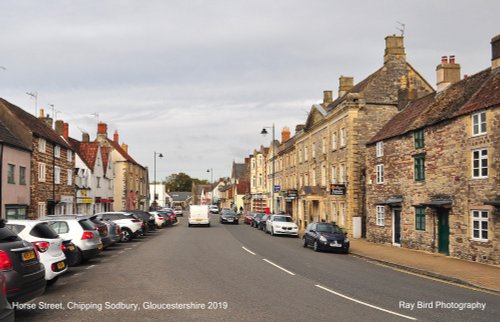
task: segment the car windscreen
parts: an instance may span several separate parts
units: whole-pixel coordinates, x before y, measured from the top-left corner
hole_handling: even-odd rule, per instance
[[[54,229],[50,227],[47,223],[40,223],[36,225],[35,225],[31,231],[30,230],[30,235],[31,235],[38,238],[43,238],[54,239],[59,237],[59,236],[55,231]]]
[[[78,220],[81,227],[85,230],[95,230],[95,226],[87,219]]]
[[[274,221],[281,222],[293,222],[293,219],[291,217],[281,216],[276,216],[275,218],[274,216]]]
[[[22,240],[16,235],[18,234],[15,233],[11,230],[9,228],[3,227],[4,228],[0,228],[0,242],[9,242]]]
[[[318,224],[316,230],[318,231],[316,232],[321,232],[337,234],[342,234],[342,230],[338,226],[327,224]]]
[[[9,229],[16,234],[18,234],[22,231],[24,230],[25,226],[26,225],[12,224],[7,223],[5,226]]]
[[[259,219],[260,219],[265,215],[263,214],[256,214],[254,218]]]
[[[232,211],[228,211],[224,213],[223,216],[236,216],[236,213]]]

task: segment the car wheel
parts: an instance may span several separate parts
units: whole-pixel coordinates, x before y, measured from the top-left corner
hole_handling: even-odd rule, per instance
[[[274,236],[274,232],[272,227],[271,229],[270,234],[272,236]]]
[[[49,286],[50,286],[56,283],[59,278],[59,276],[57,276],[55,277],[50,280],[47,280],[46,282],[48,287]]]
[[[122,231],[122,237],[121,241],[124,242],[129,242],[132,238],[132,233],[129,229],[125,228]]]
[[[303,239],[303,244],[302,242],[303,247],[307,247],[308,246],[307,241],[304,237]]]
[[[320,251],[319,246],[317,241],[315,241],[313,247],[314,251],[318,252]]]
[[[192,226],[189,222],[188,225],[188,227],[191,227]]]

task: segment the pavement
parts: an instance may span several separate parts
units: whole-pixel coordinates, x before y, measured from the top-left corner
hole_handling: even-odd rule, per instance
[[[472,262],[454,258],[440,254],[426,252],[388,245],[368,242],[364,239],[351,239],[350,254],[393,267],[446,281],[460,284],[492,292],[500,295],[500,267],[498,266]]]

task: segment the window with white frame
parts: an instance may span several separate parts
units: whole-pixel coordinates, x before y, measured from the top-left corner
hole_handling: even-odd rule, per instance
[[[56,158],[60,158],[61,151],[61,147],[59,145],[55,145],[54,150],[54,155]]]
[[[316,170],[314,169],[312,170],[311,171],[311,184],[312,186],[316,186]]]
[[[475,240],[484,241],[488,241],[488,211],[486,210],[472,210],[472,238]]]
[[[42,153],[45,153],[46,151],[46,140],[42,138],[39,138],[38,141],[38,151]]]
[[[332,172],[331,176],[332,180],[332,183],[335,184],[337,183],[337,170],[336,166],[332,166]]]
[[[340,214],[340,226],[345,227],[346,223],[347,225],[346,214],[346,210],[345,203],[341,202],[339,206]]]
[[[56,184],[60,184],[61,178],[61,168],[57,166],[55,166],[54,169],[54,183]]]
[[[384,226],[385,224],[385,206],[378,205],[377,207],[376,205],[376,225],[380,226]]]
[[[384,183],[384,164],[379,164],[377,165],[376,166],[376,182],[377,184],[381,184]]]
[[[263,179],[262,174],[259,174],[259,186],[262,186],[263,184]]]
[[[304,161],[308,161],[308,147],[307,144],[304,148]]]
[[[380,141],[376,143],[376,157],[382,157],[384,154],[384,142],[382,141]]]
[[[344,147],[347,143],[346,130],[347,129],[343,128],[340,131],[340,135],[341,143],[340,141],[341,147]]]
[[[304,175],[304,184],[305,186],[309,186],[309,177],[307,173]]]
[[[70,186],[73,184],[73,178],[72,180],[73,172],[71,169],[68,169],[67,172],[67,185]]]
[[[336,224],[338,221],[337,205],[336,202],[332,202],[332,219]]]
[[[72,162],[73,158],[73,151],[69,149],[67,151],[67,161]]]
[[[473,136],[476,136],[486,134],[487,132],[486,112],[485,111],[477,113],[473,114],[472,115],[472,132]]]
[[[326,154],[327,150],[327,142],[326,138],[322,138],[322,153],[325,154]]]
[[[332,135],[332,149],[335,150],[337,149],[337,132],[334,132]]]
[[[487,178],[488,176],[488,150],[486,149],[479,149],[477,150],[473,150],[472,153],[472,177],[475,178]]]
[[[321,170],[321,186],[325,187],[327,185],[326,180],[327,182],[327,175],[326,166],[324,165],[322,165]]]
[[[316,156],[316,145],[314,141],[312,144],[312,158],[314,159]]]
[[[45,182],[46,180],[46,164],[41,162],[39,163],[38,164],[38,181],[41,182]]]
[[[302,159],[303,155],[302,153],[302,149],[299,149],[299,163],[302,163]]]
[[[40,217],[42,217],[46,215],[46,203],[44,202],[38,202],[37,210],[39,218]]]

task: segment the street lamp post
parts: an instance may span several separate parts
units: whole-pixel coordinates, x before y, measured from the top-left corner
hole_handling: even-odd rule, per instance
[[[155,150],[154,153],[154,183],[153,181],[154,189],[154,200],[153,202],[156,208],[157,204],[157,201],[156,203],[157,198],[156,193],[156,161],[157,155],[160,159],[161,158],[163,157],[162,153],[157,153]]]
[[[209,171],[211,174],[211,182],[209,183],[213,184],[213,168],[208,169],[206,170],[207,174]]]
[[[273,122],[272,126],[264,127],[263,128],[261,132],[262,135],[267,135],[268,133],[266,129],[272,129],[272,144],[271,142],[272,150],[272,177],[271,175],[272,181],[271,194],[272,198],[271,209],[271,213],[275,213],[275,201],[274,197],[275,185],[275,151],[274,147],[275,135],[275,126]]]

